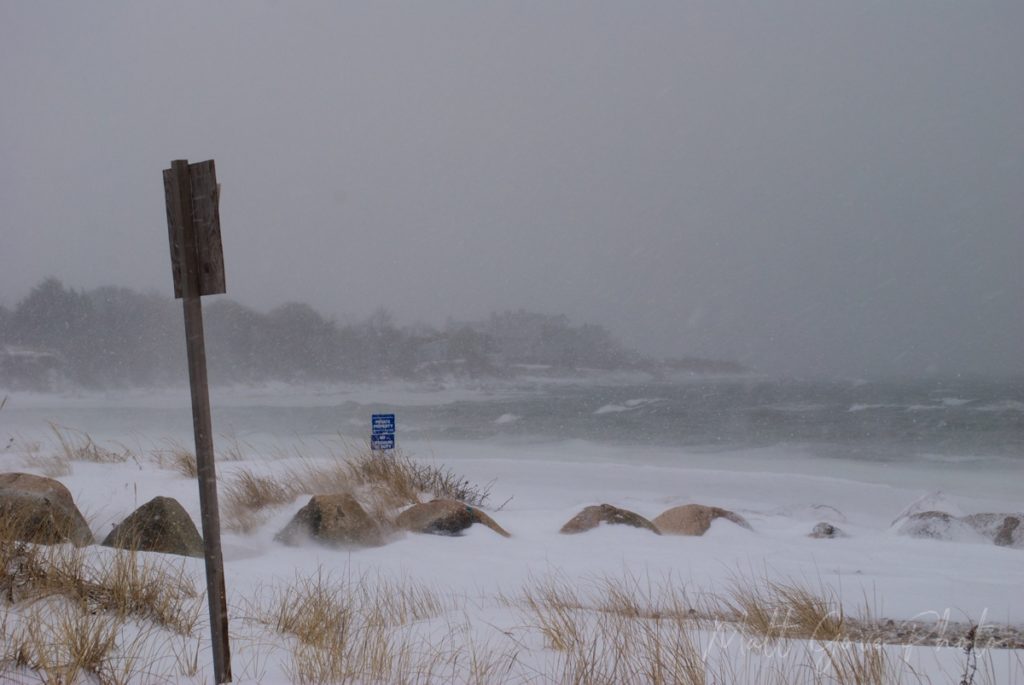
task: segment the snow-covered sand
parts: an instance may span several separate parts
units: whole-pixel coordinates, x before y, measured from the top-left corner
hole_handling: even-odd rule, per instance
[[[443,595],[458,598],[449,614],[423,623],[418,630],[452,641],[468,640],[498,654],[516,653],[516,666],[493,681],[548,682],[554,652],[499,598],[516,596],[525,585],[551,575],[583,588],[602,578],[642,579],[654,585],[673,584],[694,593],[725,593],[735,583],[774,578],[836,593],[851,614],[868,604],[873,615],[900,621],[947,616],[954,621],[1024,625],[1024,552],[977,541],[951,542],[905,538],[890,531],[892,520],[917,501],[952,512],[1021,511],[1023,482],[964,468],[923,468],[822,460],[769,447],[725,454],[666,448],[609,446],[577,439],[554,442],[468,441],[402,442],[403,451],[421,461],[440,464],[490,489],[490,514],[513,535],[508,540],[479,525],[459,537],[405,535],[380,548],[352,550],[283,547],[272,538],[304,502],[302,498],[279,510],[251,534],[225,533],[223,539],[237,681],[286,682],[294,676],[285,638],[269,646],[266,628],[245,621],[246,606],[271,586],[325,571],[343,577],[374,575],[422,584]],[[99,537],[140,504],[158,495],[173,496],[199,521],[198,492],[194,481],[142,458],[109,464],[76,462],[58,479],[68,486]],[[582,535],[560,536],[558,529],[584,506],[606,502],[652,518],[671,506],[694,502],[733,509],[753,524],[753,532],[719,519],[703,537],[658,537],[644,530],[604,526]],[[266,475],[282,473],[297,457],[317,459],[341,451],[341,439],[297,435],[293,441],[254,432],[237,439],[244,461],[220,461],[217,475],[224,483],[241,467]],[[54,437],[48,426],[33,419],[19,424],[0,411],[0,438],[11,444],[0,455],[0,471],[41,471],[31,456],[55,452]],[[110,448],[148,454],[182,435],[151,434],[152,426],[125,427],[112,420],[109,425],[72,425]],[[940,683],[959,678],[963,660],[958,648],[919,647],[901,651],[918,671]],[[1024,677],[1020,652],[995,650],[987,663],[997,683]],[[77,400],[66,398],[47,404],[45,395],[24,400],[62,425]],[[849,537],[820,540],[806,536],[821,519],[839,526]],[[200,650],[198,682],[210,672],[208,651]],[[389,403],[430,401],[430,394],[409,393]],[[185,566],[201,584],[203,561],[188,559]],[[157,407],[180,399],[142,398]],[[456,398],[466,400],[483,391],[459,391]],[[112,397],[105,405],[114,417],[119,403]],[[238,394],[240,405],[259,398]],[[315,395],[294,399],[297,403],[317,400]],[[453,400],[442,392],[433,401]],[[357,398],[372,404],[376,395]],[[217,449],[228,447],[220,436]]]

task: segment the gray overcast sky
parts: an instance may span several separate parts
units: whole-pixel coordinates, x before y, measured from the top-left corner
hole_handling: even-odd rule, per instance
[[[933,373],[1024,374],[1024,3],[1018,2],[372,2],[0,2],[0,302],[12,306],[47,274],[79,289],[111,284],[171,293],[160,170],[175,158],[215,159],[224,191],[221,208],[229,297],[264,310],[288,300],[306,301],[342,321],[384,305],[403,322],[479,318],[492,310],[521,307],[603,324],[642,352],[738,358],[766,372],[863,376]]]

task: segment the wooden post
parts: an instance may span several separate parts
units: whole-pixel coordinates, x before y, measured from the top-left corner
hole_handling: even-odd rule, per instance
[[[193,178],[187,160],[175,160],[164,175],[173,268],[177,293],[179,283],[183,306],[196,452],[213,658],[216,683],[227,683],[232,681],[230,661],[226,595],[220,536],[220,525],[216,482],[201,300],[203,275],[200,270],[209,272],[209,263],[219,264],[220,286],[223,293],[223,264],[221,255],[202,254],[203,236],[197,241],[196,220],[203,221],[201,207],[194,207]],[[216,188],[212,162],[208,162],[213,185],[212,212],[218,223],[215,230],[219,248],[219,219],[216,215]]]

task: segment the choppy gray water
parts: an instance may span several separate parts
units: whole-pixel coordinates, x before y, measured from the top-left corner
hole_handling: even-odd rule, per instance
[[[598,386],[586,385],[546,386],[542,391],[485,402],[463,402],[411,409],[395,408],[412,437],[481,438],[500,436],[580,438],[605,442],[728,449],[783,444],[810,444],[819,454],[861,459],[885,460],[924,456],[1021,458],[1024,467],[1024,382],[961,381],[882,383],[838,383],[783,381],[714,381],[704,382],[662,383]],[[341,409],[358,412],[361,407],[349,406]]]
[[[969,463],[988,460],[1017,461],[1024,467],[1024,380],[961,380],[882,382],[817,382],[752,379],[717,379],[635,384],[555,383],[496,385],[492,397],[444,403],[419,402],[412,406],[329,400],[297,406],[214,406],[214,420],[217,430],[243,437],[257,432],[286,438],[323,434],[368,435],[370,413],[394,411],[398,416],[398,440],[542,440],[579,439],[625,445],[676,446],[709,451],[778,445],[810,446],[816,455],[868,461],[906,461],[922,459]],[[14,401],[0,415],[0,427],[52,420],[85,431],[114,433],[189,434],[191,418],[187,408],[90,407],[88,403],[54,412],[44,408],[20,409]]]

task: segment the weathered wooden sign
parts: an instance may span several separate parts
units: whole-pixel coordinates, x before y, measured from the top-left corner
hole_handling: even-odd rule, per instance
[[[225,583],[220,536],[220,528],[201,300],[202,295],[225,293],[225,285],[218,202],[219,196],[213,160],[190,165],[186,160],[176,160],[163,172],[168,228],[175,296],[183,300],[185,330],[196,452],[213,659],[216,684],[232,682]]]
[[[187,165],[188,192],[191,198],[191,229],[194,235],[192,250],[196,259],[198,283],[198,295],[222,294],[226,292],[219,212],[219,187],[216,180],[215,165],[213,159]],[[175,298],[183,298],[182,275],[182,245],[187,241],[185,235],[187,222],[175,214],[173,198],[182,195],[185,176],[179,177],[172,168],[163,171],[170,249]],[[188,205],[184,205],[181,211],[189,211]]]

